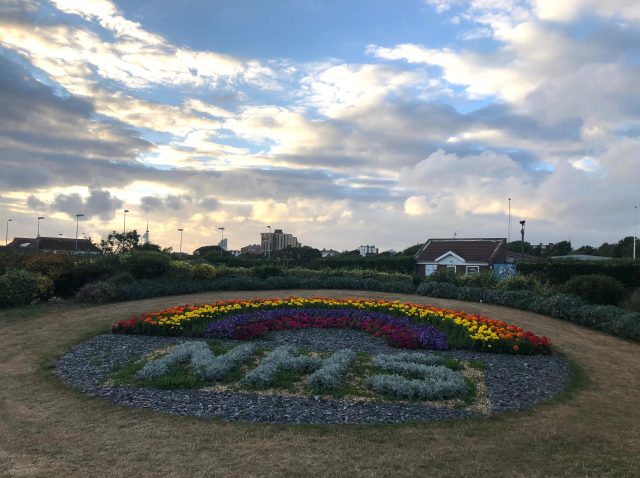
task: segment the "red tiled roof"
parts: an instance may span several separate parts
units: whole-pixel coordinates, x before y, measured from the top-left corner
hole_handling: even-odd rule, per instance
[[[450,251],[461,257],[467,262],[483,262],[492,263],[495,259],[506,260],[502,257],[497,257],[498,255],[503,256],[505,251],[506,240],[501,238],[471,238],[467,239],[429,239],[414,257],[419,262],[434,262],[437,258]]]

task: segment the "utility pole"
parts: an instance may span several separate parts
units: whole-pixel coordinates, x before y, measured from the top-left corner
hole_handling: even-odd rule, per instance
[[[637,211],[638,207],[636,204],[634,207],[635,214],[634,221],[634,232],[633,253],[633,259],[635,262],[636,256],[636,250],[637,230]]]
[[[9,224],[9,222],[12,222],[12,219],[7,219],[6,224],[6,231],[5,242],[5,246],[7,246],[8,242]]]
[[[78,246],[78,239],[79,223],[79,219],[80,217],[84,217],[84,214],[76,214],[76,227],[75,246],[75,251],[77,254]]]
[[[524,245],[525,225],[525,220],[521,220],[520,223],[522,227],[521,230],[521,258],[524,259]]]
[[[509,196],[508,201],[508,230],[507,245],[510,241],[511,227],[511,199]]]
[[[180,238],[179,253],[179,257],[181,260],[182,256],[182,249],[183,233],[184,229],[183,228],[179,228],[178,230],[180,233]]]
[[[36,244],[36,248],[39,249],[39,238],[40,236],[39,229],[40,220],[45,219],[44,217],[40,217],[40,215],[37,219],[37,231]]]

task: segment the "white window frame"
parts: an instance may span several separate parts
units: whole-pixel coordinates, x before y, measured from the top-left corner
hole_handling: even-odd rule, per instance
[[[457,266],[455,265],[447,265],[447,269],[448,271],[452,270],[455,273],[457,273]]]
[[[469,265],[471,266],[466,266],[466,274],[479,274],[480,272],[479,266],[475,265]],[[476,270],[473,272],[471,272],[471,270]]]

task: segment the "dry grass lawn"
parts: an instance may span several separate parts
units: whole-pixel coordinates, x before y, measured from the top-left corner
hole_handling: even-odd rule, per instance
[[[60,305],[37,306],[0,312],[0,476],[128,476],[398,476],[640,476],[640,346],[565,322],[538,315],[500,307],[404,295],[342,291],[271,291],[238,293],[213,293],[154,299],[102,306]],[[382,297],[455,308],[512,322],[551,337],[557,347],[581,368],[587,378],[571,395],[527,411],[488,419],[381,426],[291,426],[261,425],[176,417],[117,406],[105,400],[87,397],[61,384],[52,369],[56,358],[82,339],[107,330],[111,323],[141,312],[179,303],[198,303],[225,298],[284,296],[296,294],[307,295]]]

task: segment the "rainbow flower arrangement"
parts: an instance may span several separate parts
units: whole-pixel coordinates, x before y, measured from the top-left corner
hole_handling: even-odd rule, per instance
[[[528,354],[549,353],[551,348],[550,340],[501,321],[478,315],[426,305],[383,300],[361,299],[341,299],[321,297],[289,297],[285,298],[219,301],[211,304],[177,306],[136,316],[131,319],[115,323],[112,328],[113,333],[248,339],[264,335],[272,330],[315,328],[347,328],[361,330],[386,339],[390,345],[402,348],[422,348],[440,350],[455,348],[501,353]]]

